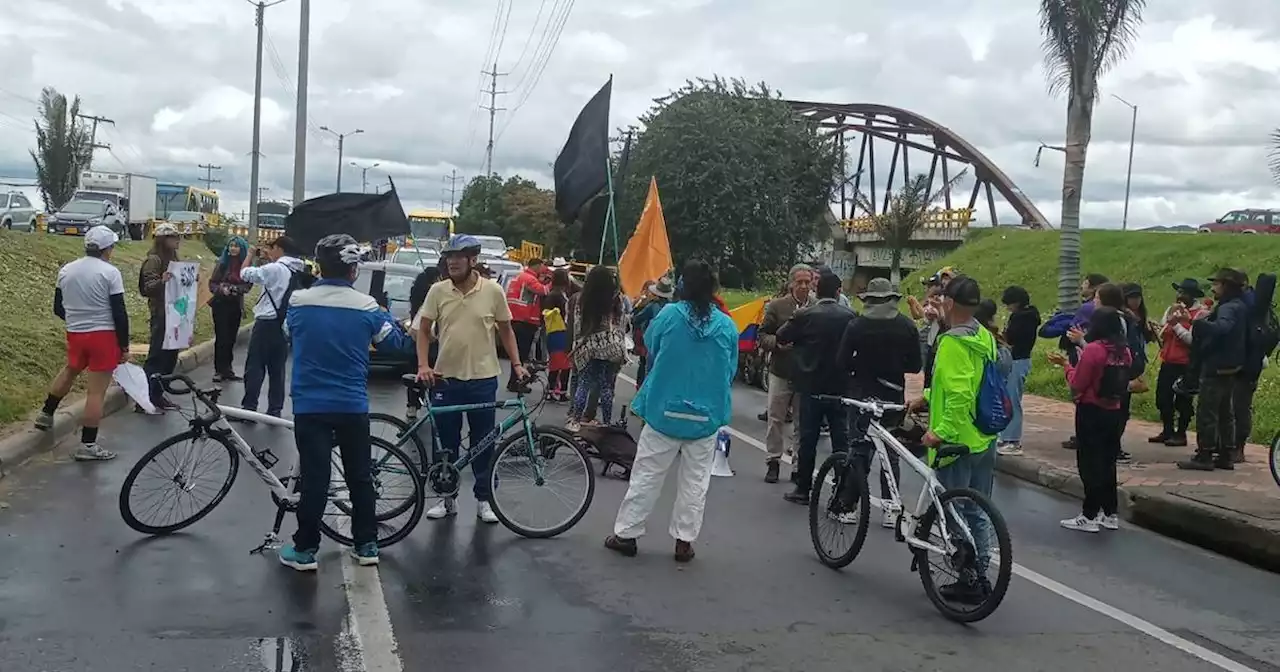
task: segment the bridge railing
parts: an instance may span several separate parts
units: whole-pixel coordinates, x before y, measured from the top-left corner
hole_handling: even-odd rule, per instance
[[[968,208],[959,208],[949,209],[937,208],[927,212],[921,230],[958,230],[967,229],[973,219],[973,210]],[[856,218],[841,220],[841,225],[848,234],[872,234],[877,233],[874,216],[864,216]]]

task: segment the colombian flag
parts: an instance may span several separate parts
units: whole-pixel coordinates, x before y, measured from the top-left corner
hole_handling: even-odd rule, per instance
[[[750,352],[755,351],[758,328],[763,318],[765,305],[769,299],[759,298],[730,311],[730,315],[734,321],[739,334],[739,352]]]

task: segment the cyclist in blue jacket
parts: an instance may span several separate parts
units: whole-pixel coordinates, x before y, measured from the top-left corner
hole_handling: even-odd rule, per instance
[[[326,505],[331,476],[331,452],[338,445],[352,506],[353,555],[360,565],[378,564],[375,509],[376,497],[371,474],[371,451],[367,383],[370,342],[378,349],[410,351],[412,342],[373,298],[352,288],[360,262],[371,252],[345,233],[323,237],[316,246],[315,254],[321,278],[311,288],[294,292],[287,311],[286,329],[292,337],[293,357],[291,393],[300,470],[300,494],[294,543],[280,548],[280,563],[300,571],[315,571],[320,538],[319,525]]]

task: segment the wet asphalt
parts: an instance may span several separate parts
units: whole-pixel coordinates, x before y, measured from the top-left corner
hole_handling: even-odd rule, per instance
[[[633,560],[602,549],[627,483],[599,477],[593,506],[578,526],[554,540],[528,540],[474,519],[475,503],[464,493],[458,518],[422,522],[410,538],[386,551],[378,574],[403,669],[596,671],[851,670],[865,671],[1146,669],[1168,671],[1280,672],[1280,577],[1137,528],[1093,536],[1061,530],[1056,521],[1078,512],[1078,502],[1001,475],[994,496],[1011,529],[1015,560],[1022,568],[999,611],[978,625],[962,626],[944,620],[925,598],[905,547],[893,542],[891,531],[873,527],[860,557],[842,572],[824,568],[813,555],[804,509],[781,500],[787,485],[763,483],[763,452],[738,440],[731,455],[736,477],[713,479],[697,558],[689,565],[674,564],[667,523],[674,491],[668,487]],[[101,440],[121,454],[113,463],[81,464],[68,460],[68,443],[20,468],[0,483],[0,668],[2,672],[352,670],[339,654],[348,604],[337,547],[326,539],[317,576],[301,575],[278,565],[273,554],[249,555],[271,526],[275,511],[265,487],[245,468],[221,507],[185,532],[162,538],[143,538],[122,523],[117,504],[120,484],[139,455],[186,424],[175,414],[154,418],[124,412],[104,421]],[[764,393],[743,386],[735,391],[735,430],[762,440]],[[376,410],[403,413],[403,392],[394,376],[376,373],[370,387]],[[251,442],[287,456],[293,437],[281,428],[238,427]],[[561,423],[564,410],[548,406],[541,421]],[[620,399],[630,397],[631,385],[619,380]],[[239,385],[229,385],[226,400],[238,400]]]

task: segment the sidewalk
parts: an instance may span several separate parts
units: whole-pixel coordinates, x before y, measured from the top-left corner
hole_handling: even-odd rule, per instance
[[[1118,476],[1121,492],[1121,515],[1129,521],[1164,534],[1276,571],[1280,571],[1280,488],[1270,476],[1266,446],[1247,445],[1245,462],[1231,471],[1180,471],[1174,462],[1190,457],[1196,441],[1192,433],[1188,448],[1174,448],[1148,443],[1147,438],[1159,433],[1160,427],[1154,423],[1130,420],[1123,441],[1124,449],[1134,457],[1131,465],[1119,465]],[[1060,444],[1074,433],[1074,406],[1069,403],[1028,395],[1024,399],[1024,456],[998,458],[997,470],[1080,499],[1083,490],[1075,468],[1075,453]],[[909,395],[919,395],[922,380],[920,376],[908,376]]]

